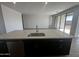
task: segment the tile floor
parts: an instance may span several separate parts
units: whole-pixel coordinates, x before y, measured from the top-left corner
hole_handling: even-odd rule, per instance
[[[78,38],[73,38],[72,41],[70,52],[70,55],[66,55],[69,57],[79,57],[79,38],[77,37]]]

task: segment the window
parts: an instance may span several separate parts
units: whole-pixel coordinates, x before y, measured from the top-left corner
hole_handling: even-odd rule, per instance
[[[64,14],[62,15],[61,16],[60,28],[60,32],[61,30],[63,33],[64,29],[65,19],[65,14]]]
[[[73,13],[68,13],[66,14],[65,14],[57,16],[57,29],[68,34],[70,34],[71,25],[72,23]]]
[[[70,12],[68,15],[67,13],[65,24],[65,31],[64,29],[65,33],[71,34],[70,33],[70,32],[72,21],[73,16]]]

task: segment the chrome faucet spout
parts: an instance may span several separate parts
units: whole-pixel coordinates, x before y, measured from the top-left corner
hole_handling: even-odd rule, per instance
[[[38,32],[38,26],[36,24],[36,32]]]

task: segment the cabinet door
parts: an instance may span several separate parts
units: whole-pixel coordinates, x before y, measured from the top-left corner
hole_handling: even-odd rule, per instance
[[[69,38],[65,39],[60,39],[59,42],[60,43],[59,50],[60,52],[59,53],[63,55],[65,55],[69,54],[71,45],[72,39],[67,39]]]
[[[47,56],[52,56],[65,55],[69,53],[71,41],[70,39],[64,40],[66,39],[31,39],[27,40],[24,40],[24,44],[25,56],[44,56],[42,57]]]
[[[5,57],[9,56],[9,54],[7,46],[6,41],[0,40],[0,56],[4,57],[5,55]]]
[[[33,39],[31,40],[25,40],[24,43],[25,55],[28,56],[52,56],[58,54],[59,50],[59,41],[58,40],[48,39],[34,39],[36,40]]]
[[[7,40],[7,44],[10,54],[10,56],[15,57],[23,57],[24,55],[24,48],[22,40],[9,40],[8,42]]]

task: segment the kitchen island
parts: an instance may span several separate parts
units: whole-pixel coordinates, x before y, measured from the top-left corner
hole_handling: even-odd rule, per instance
[[[45,29],[41,29],[40,28],[39,33],[45,33],[45,36],[37,36],[29,37],[27,36],[31,33],[35,33],[37,31],[35,30],[20,30],[14,31],[4,34],[0,35],[0,40],[6,41],[9,53],[10,53],[10,56],[19,56],[34,57],[42,57],[53,56],[68,55],[70,50],[72,38],[72,36],[70,36],[67,34],[58,30],[54,29],[49,29],[43,30]]]

